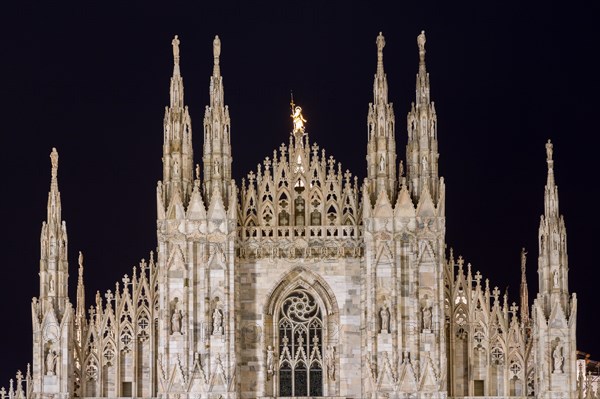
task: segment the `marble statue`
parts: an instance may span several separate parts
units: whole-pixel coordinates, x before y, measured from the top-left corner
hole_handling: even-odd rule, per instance
[[[424,30],[418,35],[417,40],[418,45],[419,49],[419,52],[423,52],[425,51],[425,47],[426,41],[425,31]]]
[[[423,317],[423,329],[426,330],[431,330],[432,326],[432,311],[430,306],[426,306],[422,309]]]
[[[268,344],[267,349],[267,354],[266,367],[268,375],[272,375],[274,370],[274,351],[272,346]]]
[[[221,309],[215,308],[212,316],[213,318],[213,335],[220,335],[223,333],[222,320],[222,314],[220,310]]]
[[[56,351],[52,349],[49,349],[46,358],[46,375],[55,375],[56,370],[57,356]]]
[[[326,363],[327,373],[329,380],[334,381],[335,381],[335,348],[332,344],[327,347],[326,358]]]
[[[388,308],[387,305],[383,305],[385,306],[380,309],[381,325],[381,333],[388,333],[389,331],[389,327],[390,313]]]
[[[557,343],[552,355],[553,357],[554,373],[562,373],[562,369],[564,358],[562,351],[563,353],[563,348],[562,344],[559,339]]]
[[[215,59],[218,59],[220,57],[221,51],[221,42],[218,36],[218,35],[214,37],[213,44],[213,55]]]
[[[176,309],[173,312],[171,320],[172,332],[174,334],[180,334],[182,328],[181,323],[182,315],[180,310]]]
[[[172,41],[173,53],[174,58],[176,63],[178,63],[180,58],[180,49],[179,51],[180,40],[178,39],[178,35],[175,35]]]

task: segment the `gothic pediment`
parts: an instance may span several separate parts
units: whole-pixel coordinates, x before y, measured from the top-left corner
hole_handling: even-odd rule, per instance
[[[199,190],[197,186],[195,186],[191,196],[186,215],[187,219],[194,220],[202,220],[206,218],[206,209]]]
[[[394,216],[398,218],[414,218],[416,215],[416,211],[408,190],[406,186],[402,186],[402,188],[398,196],[394,212]]]
[[[416,211],[417,216],[424,218],[433,217],[437,216],[437,213],[431,195],[427,186],[425,186],[422,191]]]
[[[379,194],[376,201],[372,217],[375,218],[392,218],[394,214],[388,196],[386,192],[382,190]]]

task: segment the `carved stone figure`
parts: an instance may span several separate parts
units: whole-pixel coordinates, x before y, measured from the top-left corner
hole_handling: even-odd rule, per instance
[[[422,309],[423,317],[423,329],[426,330],[431,330],[432,324],[432,311],[430,306],[427,306]]]
[[[175,334],[180,334],[181,332],[181,327],[182,329],[181,323],[182,315],[180,310],[176,309],[175,309],[172,316],[171,321],[172,333]]]
[[[220,310],[221,309],[216,308],[215,309],[212,316],[213,318],[213,335],[220,335],[223,333],[222,320],[222,314]]]
[[[553,352],[554,366],[554,373],[562,373],[562,369],[564,358],[562,351],[563,349],[562,343],[559,340]]]
[[[267,353],[266,368],[268,376],[268,378],[273,374],[274,370],[274,352],[273,347],[269,345],[267,348]]]
[[[428,166],[427,157],[425,156],[423,156],[421,161],[422,165],[422,172],[425,176],[428,172]]]
[[[385,160],[385,156],[383,154],[380,156],[379,165],[379,170],[380,172],[384,172],[385,170],[385,164],[386,164]]]
[[[332,381],[335,381],[335,347],[332,345],[328,345],[325,360],[327,371],[328,378]]]
[[[220,57],[221,49],[221,42],[218,36],[217,34],[213,42],[213,52],[214,58],[218,58]]]
[[[546,146],[547,160],[552,160],[553,156],[553,145],[550,140],[547,141]]]
[[[57,355],[55,350],[51,349],[49,349],[46,358],[46,375],[55,375],[56,366],[57,360]]]
[[[419,46],[419,52],[423,52],[425,51],[425,47],[426,41],[425,31],[421,31],[417,38],[418,48]]]
[[[380,309],[381,325],[381,333],[388,333],[389,331],[389,325],[390,313],[388,308],[387,305],[383,305],[385,306]]]
[[[54,294],[55,292],[55,285],[54,280],[52,276],[50,276],[49,281],[49,293]]]
[[[556,269],[553,273],[553,288],[559,288],[559,277],[558,272]]]
[[[178,38],[178,35],[175,35],[174,39],[172,40],[173,54],[175,61],[178,62],[180,57],[179,46],[180,42]]]

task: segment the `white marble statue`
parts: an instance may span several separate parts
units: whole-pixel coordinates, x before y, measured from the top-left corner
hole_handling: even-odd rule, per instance
[[[390,313],[388,308],[387,305],[383,305],[385,306],[380,309],[381,325],[381,333],[388,333],[389,331],[389,325]]]
[[[215,308],[212,316],[213,318],[213,335],[220,335],[223,333],[222,320],[222,314],[220,310],[221,309]]]
[[[46,358],[46,375],[55,375],[56,369],[57,359],[57,355],[55,350],[51,349],[49,349]]]

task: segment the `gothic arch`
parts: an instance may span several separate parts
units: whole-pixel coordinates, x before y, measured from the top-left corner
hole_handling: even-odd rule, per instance
[[[263,314],[273,316],[276,311],[277,307],[287,294],[298,288],[304,288],[314,292],[317,300],[320,300],[320,304],[326,312],[328,316],[335,316],[337,320],[339,308],[333,291],[322,277],[308,269],[302,266],[296,266],[282,276],[268,293],[266,301],[263,308]]]
[[[296,295],[300,292],[305,292],[313,299],[319,309],[320,337],[320,352],[317,356],[322,377],[318,380],[322,388],[321,395],[331,396],[339,391],[339,379],[335,375],[335,370],[339,370],[339,360],[336,355],[338,348],[334,348],[338,344],[339,312],[338,305],[332,290],[322,277],[302,266],[297,266],[285,273],[274,286],[266,297],[263,307],[263,321],[264,325],[263,346],[267,351],[270,345],[275,351],[273,366],[269,376],[265,376],[265,389],[267,394],[277,396],[281,393],[279,368],[280,360],[284,358],[280,352],[281,342],[280,321],[284,320],[281,314],[284,304],[290,297]],[[269,366],[265,363],[264,372],[268,373]]]

